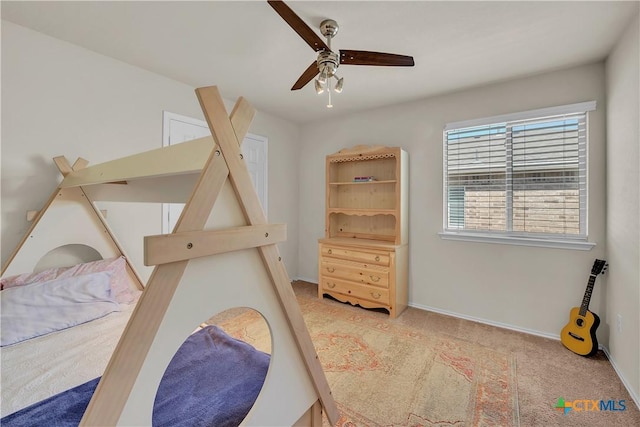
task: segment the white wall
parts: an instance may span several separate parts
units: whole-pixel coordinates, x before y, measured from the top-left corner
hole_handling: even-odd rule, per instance
[[[26,211],[40,209],[61,179],[51,159],[63,154],[72,162],[80,156],[94,164],[162,146],[162,110],[203,119],[202,113],[194,92],[194,88],[2,20],[2,150],[1,193],[2,261],[3,265],[30,225],[25,218]],[[291,277],[297,276],[297,208],[298,200],[296,159],[298,151],[299,127],[283,120],[258,111],[249,131],[269,138],[269,217],[272,222],[287,223],[289,241],[279,246]],[[160,205],[118,203],[108,205],[108,221],[145,279],[152,269],[142,266],[142,236],[161,233]],[[230,113],[234,100],[225,102]]]
[[[613,364],[635,394],[636,402],[640,402],[640,194],[640,53],[639,17],[635,17],[625,32],[606,62],[607,77],[606,81],[608,105],[607,112],[607,209],[606,213],[607,257],[610,264],[606,285],[607,313],[607,324],[612,325],[609,343],[609,351]],[[615,326],[619,314],[622,318],[622,331],[618,332]]]
[[[568,309],[580,303],[594,257],[606,257],[611,264],[608,280],[598,279],[590,308],[604,320],[597,333],[637,396],[640,389],[640,338],[639,205],[637,193],[622,190],[638,188],[639,161],[638,146],[638,21],[637,17],[606,63],[606,78],[603,64],[590,65],[478,88],[301,127],[259,111],[249,131],[269,137],[269,219],[288,224],[288,242],[279,246],[291,277],[317,280],[317,239],[324,235],[324,156],[345,147],[363,143],[404,146],[410,153],[410,302],[415,305],[554,336],[567,321]],[[95,163],[161,146],[162,110],[203,118],[192,88],[2,20],[2,86],[1,257],[3,265],[28,228],[24,212],[41,207],[60,179],[52,156],[83,157]],[[448,122],[584,101],[597,100],[599,109],[590,115],[590,240],[598,245],[590,252],[443,241],[436,235],[442,226],[442,127]],[[108,219],[137,264],[142,265],[142,236],[160,232],[160,211],[158,206],[113,206]],[[606,172],[605,178],[605,80],[608,93]],[[615,315],[623,315],[623,334],[615,333]],[[605,181],[609,196],[605,201]]]
[[[605,86],[604,65],[599,63],[454,93],[349,116],[340,119],[305,125],[302,130],[302,148],[300,152],[300,276],[317,282],[317,239],[324,236],[324,159],[327,154],[358,144],[378,144],[403,147],[409,152],[410,174],[409,221],[410,245],[409,304],[549,335],[557,336],[567,322],[570,308],[580,305],[594,259],[603,257],[605,249],[605,125]],[[598,109],[590,114],[589,167],[589,240],[597,244],[591,251],[581,251],[440,240],[438,233],[442,227],[442,131],[445,123],[590,100],[597,101]],[[604,314],[606,305],[598,282],[590,306],[595,313]],[[599,330],[599,338],[606,344],[609,325],[603,324]],[[341,96],[349,96],[347,88]]]

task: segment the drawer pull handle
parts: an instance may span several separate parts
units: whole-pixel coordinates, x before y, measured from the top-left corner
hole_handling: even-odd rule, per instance
[[[330,254],[332,254],[332,250],[330,249],[328,249],[327,253]]]
[[[335,270],[335,268],[331,267],[327,267],[327,270],[329,273],[333,273]]]
[[[379,282],[380,281],[380,277],[378,276],[374,276],[370,275],[370,277],[371,281],[375,282]]]
[[[380,257],[378,256],[377,256],[374,258],[376,259],[374,260],[379,262],[380,261]]]
[[[336,284],[335,286],[335,283],[328,283],[327,286],[332,289],[335,288]]]
[[[371,296],[375,299],[379,299],[381,296],[381,294],[376,292],[370,292]]]

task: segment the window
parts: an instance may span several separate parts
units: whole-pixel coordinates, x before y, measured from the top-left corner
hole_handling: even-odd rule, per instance
[[[587,113],[595,108],[595,101],[446,125],[444,133],[444,193],[445,197],[443,238],[491,240],[521,244],[537,244],[561,246],[566,244],[587,249],[594,245],[587,243]]]
[[[448,189],[448,229],[464,229],[464,199],[465,193],[464,186],[450,186]]]

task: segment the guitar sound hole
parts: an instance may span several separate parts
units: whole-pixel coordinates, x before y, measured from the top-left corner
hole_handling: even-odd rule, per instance
[[[584,324],[584,320],[580,318],[578,318],[577,320],[576,318],[576,323],[578,327],[582,327]]]

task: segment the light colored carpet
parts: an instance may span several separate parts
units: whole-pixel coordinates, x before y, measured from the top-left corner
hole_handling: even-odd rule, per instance
[[[345,310],[342,305],[331,305],[317,299],[299,297],[300,306],[331,388],[344,417],[343,425],[388,425],[392,426],[419,425],[439,426],[462,425],[490,425],[509,426],[518,425],[515,379],[515,359],[507,354],[476,344],[446,336],[427,334],[420,330],[400,323],[389,322],[364,310]]]
[[[386,314],[359,309],[327,300],[321,300],[299,287],[297,294],[302,313],[336,401],[342,414],[340,426],[427,426],[478,425],[519,426],[516,393],[515,360],[512,355],[494,350],[488,347],[444,335],[426,334],[418,328],[396,322],[390,322]],[[262,316],[252,310],[236,309],[211,320],[231,335],[250,343],[262,351],[270,352],[270,337]]]
[[[564,426],[640,426],[640,412],[602,352],[591,358],[580,357],[567,350],[557,341],[485,325],[408,307],[397,319],[390,319],[386,313],[355,307],[326,298],[322,300],[317,298],[316,285],[305,282],[294,282],[293,287],[306,323],[342,416],[339,427],[372,426],[506,426],[539,427]],[[214,317],[212,321],[234,336],[248,342],[263,351],[270,352],[270,336],[265,322],[258,313],[245,309],[233,309]],[[607,411],[570,411],[566,414],[555,406],[561,397],[568,402],[587,400],[624,401],[625,410]]]

